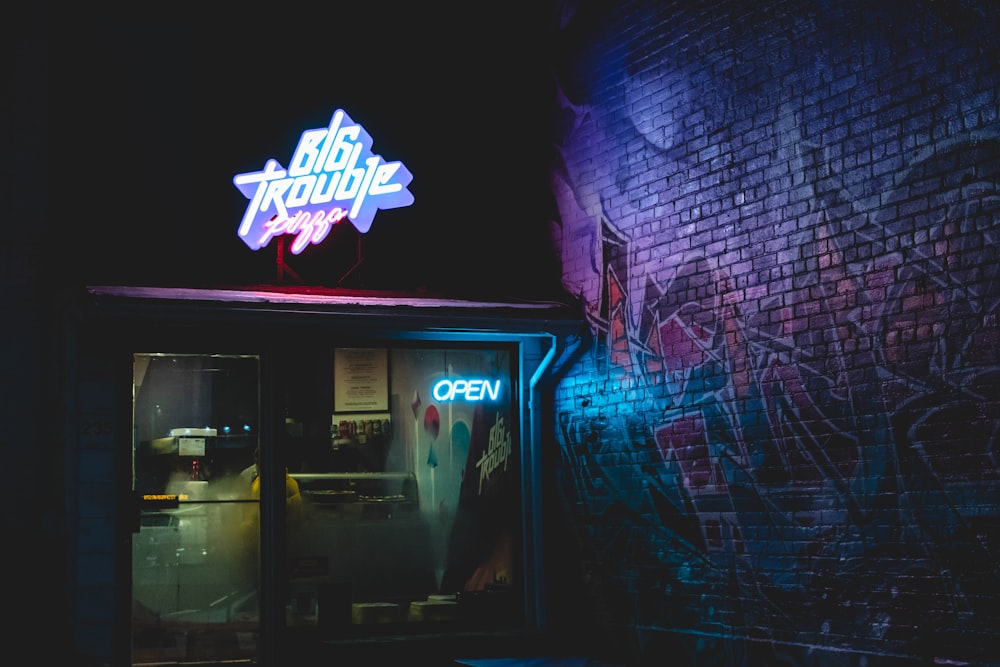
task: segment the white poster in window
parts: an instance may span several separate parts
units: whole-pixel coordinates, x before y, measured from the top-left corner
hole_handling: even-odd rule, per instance
[[[178,456],[205,456],[206,452],[206,438],[202,437],[178,437]]]
[[[345,412],[356,412],[385,411],[389,410],[389,392],[388,349],[350,348],[337,348],[334,352],[334,411],[338,413]]]

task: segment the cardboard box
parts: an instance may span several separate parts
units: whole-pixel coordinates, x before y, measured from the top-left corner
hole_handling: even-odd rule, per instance
[[[415,601],[410,603],[408,616],[408,620],[412,622],[429,622],[450,621],[457,620],[459,608],[457,601],[453,600],[435,600],[429,599],[424,601]]]
[[[372,603],[352,603],[352,623],[357,624],[384,623],[391,623],[404,622],[406,618],[406,607],[399,604],[380,602]]]

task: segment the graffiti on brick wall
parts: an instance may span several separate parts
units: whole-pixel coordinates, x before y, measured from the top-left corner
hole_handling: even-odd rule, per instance
[[[847,160],[843,144],[803,137],[801,109],[782,101],[755,135],[759,110],[740,110],[740,87],[724,76],[707,88],[692,64],[699,45],[674,44],[660,49],[622,49],[621,61],[601,61],[601,78],[619,68],[619,85],[596,91],[568,75],[562,107],[565,133],[553,182],[559,204],[565,284],[580,295],[598,342],[557,396],[563,488],[568,501],[588,509],[578,518],[592,582],[599,582],[612,620],[636,626],[684,629],[774,641],[916,655],[980,656],[996,637],[1000,588],[1000,312],[1000,136],[982,127],[923,142],[899,129],[876,132]],[[822,78],[831,66],[819,56],[809,75]],[[747,151],[736,147],[750,136],[758,143]]]

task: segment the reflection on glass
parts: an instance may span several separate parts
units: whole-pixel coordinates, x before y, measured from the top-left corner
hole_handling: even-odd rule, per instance
[[[287,559],[289,563],[287,625],[294,628],[317,628],[325,636],[353,636],[397,630],[406,633],[459,629],[493,629],[523,624],[520,564],[516,555],[521,538],[519,440],[512,409],[512,356],[509,351],[490,349],[426,349],[390,348],[388,363],[357,370],[356,365],[311,366],[296,381],[305,387],[331,387],[326,396],[314,392],[288,405],[288,467],[304,499],[299,520],[289,523]],[[347,391],[357,400],[369,390],[375,397],[387,392],[389,410],[347,411],[335,393]]]
[[[133,490],[142,498],[138,530],[133,536],[132,559],[133,599],[133,664],[210,660],[252,660],[256,655],[256,640],[259,627],[258,589],[259,505],[251,493],[255,452],[258,446],[258,359],[244,356],[138,354],[134,356],[133,409]]]

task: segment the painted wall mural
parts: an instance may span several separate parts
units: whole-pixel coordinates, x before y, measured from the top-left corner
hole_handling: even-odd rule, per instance
[[[867,7],[862,3],[708,3],[696,11],[642,2],[564,6],[561,28],[561,140],[553,180],[566,287],[581,297],[598,342],[557,390],[560,485],[568,507],[586,507],[575,517],[595,595],[600,595],[609,624],[627,628],[641,654],[661,657],[678,646],[664,629],[698,637],[699,664],[753,664],[795,662],[786,646],[822,647],[877,655],[1000,662],[1000,531],[1000,312],[1000,148],[996,11],[974,2]],[[823,664],[874,664],[842,652],[830,652]]]

